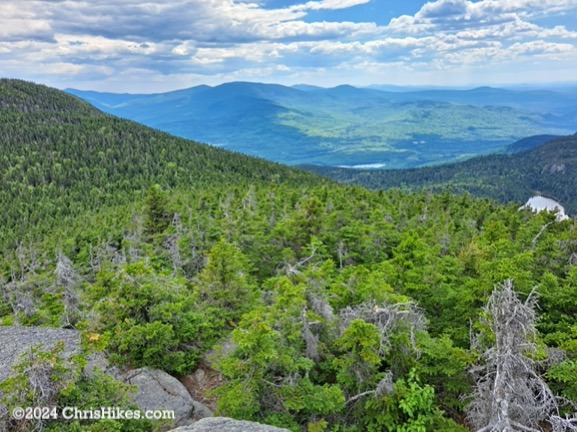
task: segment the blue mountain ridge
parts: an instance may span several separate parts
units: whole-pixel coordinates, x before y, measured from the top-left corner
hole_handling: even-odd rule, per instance
[[[380,163],[389,168],[406,168],[462,160],[473,156],[503,151],[507,145],[524,137],[538,135],[567,135],[577,130],[577,91],[503,89],[484,87],[467,90],[449,90],[443,89],[394,91],[345,85],[329,88],[300,85],[290,87],[274,84],[232,82],[212,87],[204,85],[165,93],[140,95],[105,93],[69,89],[65,91],[89,102],[103,111],[180,136],[290,165],[318,164],[331,166]]]

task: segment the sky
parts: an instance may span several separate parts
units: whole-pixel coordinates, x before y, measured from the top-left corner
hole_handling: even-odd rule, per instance
[[[345,84],[360,86],[383,84],[410,86],[465,86],[525,84],[542,86],[563,83],[577,83],[577,0],[434,0],[429,2],[413,0],[157,0],[0,0],[0,76],[30,80],[56,87],[115,92],[140,93],[164,92],[203,84],[212,85],[233,81],[269,82],[287,85],[308,84],[327,87]]]

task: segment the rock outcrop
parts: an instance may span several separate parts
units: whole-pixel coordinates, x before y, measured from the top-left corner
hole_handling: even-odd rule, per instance
[[[237,420],[221,417],[209,417],[201,420],[189,426],[180,427],[169,432],[290,432],[288,429],[280,428],[253,422]]]
[[[21,362],[21,355],[33,347],[40,345],[46,350],[52,349],[57,342],[64,341],[64,346],[63,358],[67,358],[80,352],[80,332],[73,330],[44,328],[38,327],[6,326],[0,326],[0,382],[4,380],[8,377],[13,366]]]
[[[566,169],[566,164],[556,163],[550,166],[548,170],[549,174],[562,173],[564,173]]]

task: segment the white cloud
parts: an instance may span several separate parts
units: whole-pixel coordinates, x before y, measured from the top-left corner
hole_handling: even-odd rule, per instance
[[[552,28],[543,28],[531,20],[535,17],[571,10],[577,10],[577,0],[551,0],[546,2],[534,0],[483,0],[475,2],[467,0],[437,0],[426,4],[413,16],[403,16],[393,19],[387,27],[387,32],[391,32],[401,38],[429,39],[426,45],[414,49],[411,54],[413,59],[423,61],[440,70],[467,65],[485,70],[485,64],[500,64],[511,69],[517,69],[516,65],[533,60],[550,60],[552,65],[556,63],[563,63],[563,70],[569,65],[575,65],[575,55],[563,58],[563,55],[574,54],[577,49],[574,40],[577,40],[577,33],[559,25]]]
[[[517,24],[519,29],[523,29],[521,24],[530,24],[525,21],[533,16],[545,13],[550,14],[577,9],[577,0],[483,0],[476,2],[468,0],[438,0],[426,3],[414,16],[405,15],[391,20],[388,30],[400,33],[407,33],[411,34],[434,31],[449,32],[462,30],[481,29],[485,29],[496,25]],[[557,26],[557,32],[567,31],[562,27]]]
[[[37,17],[34,13],[33,2],[28,3],[22,2],[2,2],[0,5],[0,41],[14,41],[34,39],[37,40],[51,40],[53,32],[48,17]]]
[[[129,88],[136,86],[138,79],[145,79],[159,88],[232,79],[277,79],[281,82],[314,80],[318,84],[333,82],[369,83],[392,79],[411,81],[429,79],[440,71],[454,73],[466,71],[471,80],[487,77],[488,64],[503,70],[496,75],[506,77],[508,70],[518,70],[519,65],[547,64],[555,73],[577,68],[577,32],[560,25],[546,26],[540,18],[577,11],[577,0],[436,0],[425,3],[417,13],[394,18],[386,27],[371,22],[341,21],[312,21],[320,10],[327,17],[330,12],[387,0],[304,0],[283,8],[266,8],[265,0],[158,0],[154,2],[138,0],[3,0],[0,4],[0,58],[4,73],[42,81],[45,76],[52,83],[63,82],[68,75],[78,83],[98,82],[117,87],[124,80]]]

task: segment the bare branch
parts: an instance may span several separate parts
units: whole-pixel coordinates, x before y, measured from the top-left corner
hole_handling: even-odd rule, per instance
[[[383,355],[390,349],[390,335],[401,326],[405,326],[410,333],[412,349],[418,353],[415,339],[417,330],[423,330],[426,326],[426,320],[421,310],[412,302],[398,303],[379,306],[373,303],[365,303],[358,305],[353,308],[349,307],[344,308],[340,313],[340,330],[342,334],[354,319],[362,319],[367,322],[374,324],[379,330],[381,338],[381,342],[379,350],[379,355]]]
[[[525,302],[521,302],[514,291],[512,282],[508,279],[504,284],[495,288],[485,308],[485,312],[490,319],[487,323],[495,338],[495,345],[484,352],[485,367],[475,369],[485,372],[477,379],[477,385],[469,408],[468,419],[478,432],[500,432],[515,431],[540,432],[543,422],[550,422],[556,432],[572,431],[575,426],[568,420],[559,417],[559,399],[551,391],[543,378],[536,372],[536,363],[530,355],[537,352],[535,323],[536,319],[537,296],[533,290]]]
[[[544,225],[533,239],[531,245],[531,250],[534,250],[536,247],[537,242],[539,238],[544,232],[553,222],[550,222],[545,225]]]

